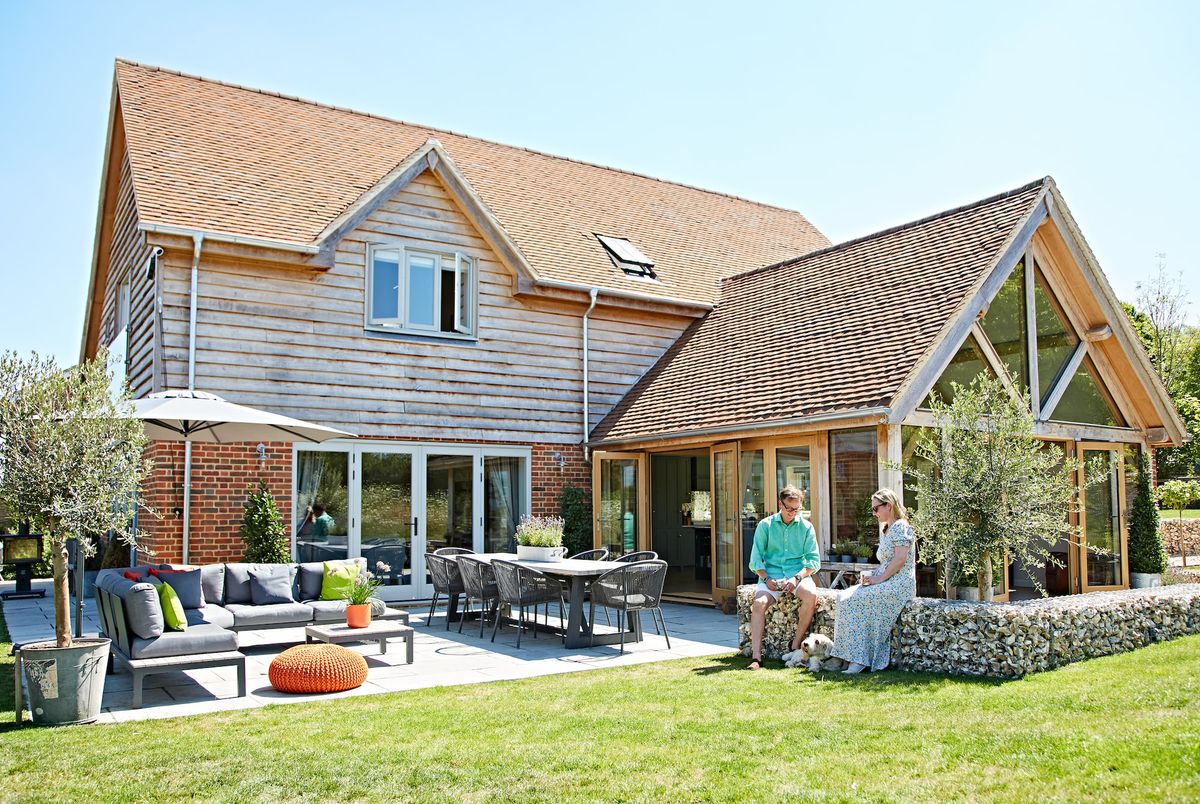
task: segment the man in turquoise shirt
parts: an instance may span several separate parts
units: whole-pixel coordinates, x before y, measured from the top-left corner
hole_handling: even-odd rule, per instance
[[[748,567],[760,577],[751,610],[752,669],[760,669],[762,662],[762,641],[767,610],[784,594],[794,594],[799,600],[800,606],[796,632],[791,646],[792,650],[798,649],[811,623],[816,603],[816,586],[811,576],[820,568],[820,555],[813,525],[798,514],[803,503],[802,491],[789,484],[779,491],[779,512],[758,522]]]

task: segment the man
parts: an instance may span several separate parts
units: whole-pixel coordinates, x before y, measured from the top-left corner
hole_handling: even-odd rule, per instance
[[[312,533],[314,539],[322,541],[328,540],[330,533],[335,527],[335,520],[327,513],[325,508],[319,504],[313,504],[312,509],[314,517]]]
[[[800,608],[796,631],[791,647],[794,651],[799,647],[811,623],[816,603],[816,586],[811,576],[820,568],[820,556],[813,525],[799,515],[803,502],[802,492],[789,484],[779,491],[779,512],[758,522],[748,567],[760,577],[751,609],[752,670],[762,667],[762,641],[767,610],[784,594],[794,594],[799,600]]]

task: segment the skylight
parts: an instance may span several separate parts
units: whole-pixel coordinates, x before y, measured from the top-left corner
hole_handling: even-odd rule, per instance
[[[597,239],[604,247],[616,266],[628,275],[653,279],[657,277],[653,270],[654,262],[644,254],[627,239],[596,234]]]

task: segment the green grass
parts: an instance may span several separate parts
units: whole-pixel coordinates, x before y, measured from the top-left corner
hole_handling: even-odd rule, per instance
[[[1160,508],[1159,515],[1161,520],[1180,518],[1178,510],[1173,509],[1165,510]],[[1200,518],[1200,509],[1182,509],[1182,519],[1193,519]]]
[[[997,800],[1110,799],[1194,800],[1200,779],[1200,637],[1191,637],[1010,682],[977,681],[893,672],[857,677],[819,677],[775,667],[747,673],[744,660],[733,656],[677,661],[544,678],[212,714],[166,721],[58,728],[0,726],[0,774],[5,796],[23,801],[201,798],[227,800],[659,800]],[[0,703],[12,723],[12,696],[0,683]],[[0,679],[12,678],[10,659],[0,663]]]

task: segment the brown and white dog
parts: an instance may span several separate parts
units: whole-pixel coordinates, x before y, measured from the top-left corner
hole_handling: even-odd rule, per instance
[[[843,660],[830,655],[833,645],[832,640],[827,636],[820,634],[811,634],[802,641],[800,649],[784,654],[781,658],[787,667],[801,667],[806,668],[811,672],[829,672],[842,670],[846,665]]]

